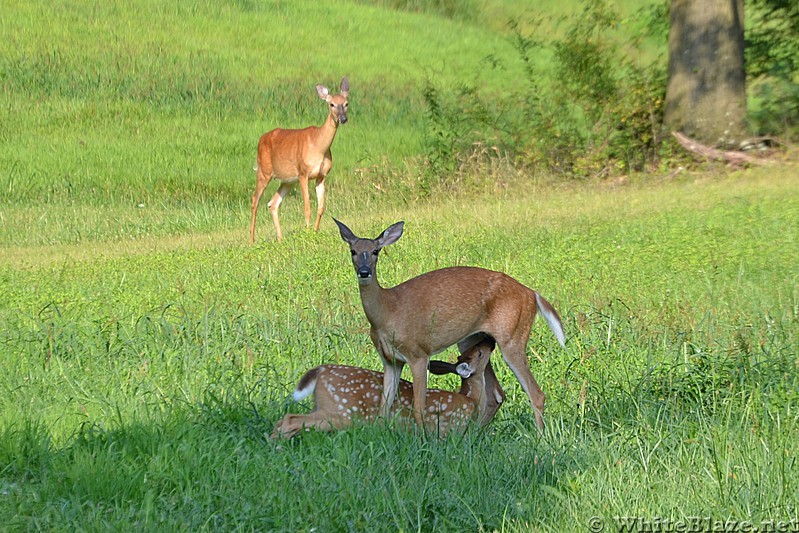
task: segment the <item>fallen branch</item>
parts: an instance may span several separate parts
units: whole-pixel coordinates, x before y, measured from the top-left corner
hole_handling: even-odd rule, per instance
[[[725,161],[730,165],[736,167],[742,167],[749,164],[766,165],[772,162],[768,159],[755,157],[740,151],[725,151],[704,145],[678,132],[671,132],[679,144],[689,151],[706,159]]]

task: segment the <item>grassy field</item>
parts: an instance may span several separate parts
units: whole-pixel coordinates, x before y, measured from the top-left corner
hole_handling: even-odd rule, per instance
[[[479,68],[487,54],[514,60],[501,20],[524,9],[524,2],[466,2],[492,19],[388,9],[387,2],[147,1],[6,3],[0,23],[0,386],[0,524],[10,530],[156,530],[615,531],[680,520],[687,524],[747,520],[759,527],[799,524],[799,270],[799,190],[795,163],[735,173],[683,172],[676,177],[632,176],[626,182],[557,184],[539,175],[418,199],[413,168],[424,126],[419,87],[427,75],[454,85]],[[320,125],[325,113],[312,88],[319,81],[333,87],[344,73],[351,78],[351,120],[335,141],[328,211],[360,234],[374,236],[396,220],[406,220],[405,236],[381,255],[380,279],[387,287],[434,268],[468,264],[504,271],[544,294],[562,314],[568,341],[562,350],[542,320],[536,322],[528,349],[533,373],[548,397],[545,431],[538,431],[526,396],[498,354],[495,369],[509,397],[492,425],[442,440],[380,427],[361,427],[333,434],[308,433],[286,443],[266,438],[282,414],[310,409],[287,400],[298,378],[314,364],[339,363],[381,368],[370,340],[346,246],[327,215],[318,234],[305,230],[298,195],[288,197],[281,211],[286,240],[277,244],[267,211],[262,209],[255,247],[246,246],[257,136],[276,126]],[[514,76],[510,67],[491,78],[498,91]],[[456,380],[434,377],[431,384],[452,389]]]
[[[45,245],[138,238],[147,235],[183,235],[239,227],[254,186],[255,147],[260,134],[276,127],[301,127],[324,122],[325,110],[313,87],[320,82],[334,89],[345,74],[351,79],[350,121],[333,144],[334,167],[328,183],[332,206],[346,204],[348,209],[407,203],[422,195],[413,157],[418,156],[425,133],[422,87],[427,79],[447,89],[473,84],[501,93],[513,86],[524,68],[506,33],[508,19],[529,20],[518,2],[471,2],[473,15],[467,21],[340,0],[279,2],[186,0],[174,5],[159,0],[92,2],[65,0],[46,4],[17,1],[6,2],[0,25],[0,197],[3,207],[0,242],[5,245]],[[292,197],[285,206],[288,217],[299,211]],[[580,2],[572,0],[548,5],[554,11]],[[480,12],[491,18],[487,27]]]
[[[530,343],[533,372],[549,397],[546,432],[538,434],[526,397],[504,363],[496,364],[509,400],[489,429],[440,441],[371,427],[335,434],[308,434],[288,443],[269,442],[265,437],[285,410],[305,411],[286,400],[299,375],[316,363],[339,362],[378,368],[345,246],[328,220],[319,235],[294,226],[283,245],[271,241],[247,248],[236,231],[194,236],[190,241],[158,236],[121,248],[79,245],[28,250],[27,264],[5,264],[0,272],[0,347],[2,355],[0,520],[17,528],[80,528],[346,530],[486,529],[563,531],[598,516],[611,528],[615,516],[734,519],[796,519],[797,495],[797,421],[799,202],[793,168],[625,187],[543,188],[513,197],[443,200],[427,207],[366,214],[347,220],[361,232],[376,234],[395,219],[407,220],[406,234],[381,261],[381,278],[388,286],[435,267],[465,263],[506,271],[550,298],[564,315],[568,345],[563,351],[540,321]]]

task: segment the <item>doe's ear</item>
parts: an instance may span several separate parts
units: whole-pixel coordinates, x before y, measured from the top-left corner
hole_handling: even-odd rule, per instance
[[[379,248],[381,249],[384,247],[394,243],[402,236],[404,225],[404,221],[400,221],[392,225],[381,233],[376,240]]]
[[[359,238],[344,224],[337,219],[333,218],[334,221],[337,225],[339,229],[341,237],[344,241],[351,244]]]
[[[320,84],[316,86],[317,93],[320,99],[322,99],[326,101],[330,98],[329,90],[324,86]]]
[[[342,79],[340,87],[340,94],[345,97],[349,96],[348,95],[348,91],[349,87],[348,78],[349,77],[345,76]]]

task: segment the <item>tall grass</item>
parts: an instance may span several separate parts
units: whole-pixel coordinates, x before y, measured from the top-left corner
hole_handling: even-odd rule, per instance
[[[307,433],[290,442],[273,443],[265,438],[283,413],[308,409],[286,401],[299,375],[315,364],[335,362],[378,368],[344,246],[332,226],[317,234],[295,227],[283,243],[264,242],[250,249],[232,232],[186,248],[166,236],[123,251],[69,247],[65,254],[33,249],[28,266],[5,265],[0,272],[0,349],[2,353],[0,520],[19,528],[276,529],[444,529],[564,530],[583,526],[595,515],[609,527],[620,517],[793,519],[796,507],[796,355],[799,351],[796,261],[799,256],[799,203],[789,170],[768,171],[706,181],[614,188],[541,188],[527,195],[507,195],[467,205],[462,199],[441,200],[428,207],[342,217],[361,233],[375,235],[395,219],[406,219],[406,233],[380,262],[380,279],[388,286],[435,267],[465,263],[506,271],[551,299],[562,313],[569,337],[566,351],[560,350],[548,330],[538,322],[530,344],[533,372],[548,396],[545,433],[538,434],[526,397],[505,364],[495,365],[509,400],[489,429],[441,440],[374,426],[333,434]],[[432,384],[452,388],[452,381],[436,379]]]
[[[274,127],[299,127],[322,122],[325,116],[312,88],[317,83],[336,84],[345,73],[353,79],[353,121],[336,144],[336,166],[341,184],[356,183],[351,171],[389,160],[395,163],[420,151],[423,112],[422,81],[431,77],[445,86],[460,86],[486,68],[485,57],[502,67],[479,81],[493,91],[505,90],[513,85],[515,54],[508,39],[477,22],[467,23],[347,3],[182,2],[175,7],[154,0],[135,4],[68,2],[49,4],[11,3],[0,26],[0,91],[4,138],[15,142],[3,145],[3,200],[14,202],[73,199],[110,202],[133,195],[142,196],[160,186],[173,193],[179,186],[212,182],[214,191],[238,199],[251,187],[247,178],[257,136]]]

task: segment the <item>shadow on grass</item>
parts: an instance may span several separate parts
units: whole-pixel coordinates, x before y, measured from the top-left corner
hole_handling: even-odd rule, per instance
[[[561,491],[559,477],[574,466],[565,447],[552,448],[537,431],[532,416],[506,424],[443,439],[424,438],[413,431],[396,431],[371,424],[333,433],[306,432],[290,441],[268,440],[273,424],[285,410],[281,400],[257,407],[249,402],[222,401],[210,395],[202,404],[171,406],[150,420],[125,422],[114,429],[85,424],[63,448],[54,446],[47,429],[33,420],[5,429],[0,447],[3,493],[0,514],[6,523],[22,527],[121,527],[126,526],[189,529],[261,529],[292,530],[314,528],[321,530],[459,530],[494,529],[516,520],[526,521],[539,514],[547,499]]]
[[[591,515],[611,517],[627,513],[635,506],[664,510],[678,500],[701,511],[711,510],[730,517],[776,509],[787,512],[792,493],[796,493],[794,444],[787,437],[798,423],[780,394],[765,395],[770,389],[784,390],[788,382],[781,365],[760,365],[759,381],[769,383],[762,394],[748,381],[744,388],[697,396],[694,379],[684,386],[670,375],[684,376],[684,368],[659,367],[664,374],[641,375],[630,381],[605,382],[601,399],[582,411],[550,413],[544,433],[539,432],[527,404],[505,406],[491,426],[444,439],[424,438],[413,431],[396,431],[373,424],[333,433],[306,432],[286,442],[267,439],[287,405],[280,392],[237,391],[211,387],[201,402],[165,404],[147,420],[124,420],[117,426],[82,425],[64,446],[55,446],[48,429],[31,418],[6,428],[0,437],[0,521],[21,528],[82,528],[318,530],[558,530],[586,522]],[[681,469],[689,471],[690,483],[673,477]]]

